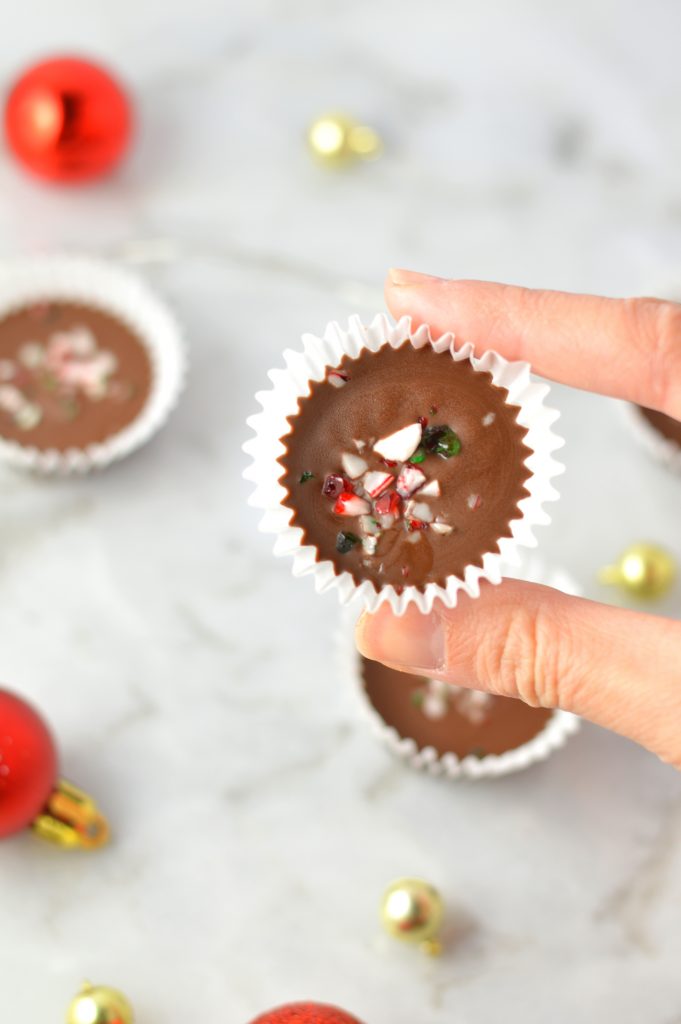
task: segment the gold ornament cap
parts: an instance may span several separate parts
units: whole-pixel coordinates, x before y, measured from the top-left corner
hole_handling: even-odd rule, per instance
[[[108,843],[110,835],[108,822],[102,814],[93,798],[66,780],[59,780],[49,798],[45,809],[31,824],[33,831],[43,839],[69,849],[79,848],[89,850],[96,849]]]
[[[631,545],[622,553],[614,565],[604,567],[599,573],[599,581],[607,585],[615,585],[636,597],[648,600],[658,599],[668,593],[675,581],[677,572],[676,562],[669,552],[653,543],[639,542]]]
[[[134,1024],[133,1010],[126,997],[118,990],[107,986],[95,985],[86,982],[79,993],[72,1001],[67,1011],[66,1024]]]
[[[438,955],[441,951],[441,944],[438,937],[443,923],[445,909],[443,900],[437,889],[424,880],[416,878],[402,878],[390,884],[383,896],[381,906],[381,919],[384,929],[394,938],[419,945],[423,950],[431,955]]]
[[[308,145],[315,158],[324,164],[337,166],[359,160],[374,160],[381,156],[383,148],[382,142],[378,134],[373,128],[359,123],[349,115],[341,112],[323,114],[313,121],[308,130]]]

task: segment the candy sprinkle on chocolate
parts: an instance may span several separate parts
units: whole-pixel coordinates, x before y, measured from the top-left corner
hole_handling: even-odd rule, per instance
[[[337,498],[343,491],[350,490],[351,486],[340,474],[328,474],[325,479],[322,488],[322,492],[324,496],[332,498]]]
[[[349,382],[350,378],[345,372],[337,370],[330,370],[327,374],[327,379],[330,384],[339,389]]]
[[[427,452],[438,455],[444,458],[449,458],[459,454],[461,450],[461,441],[449,425],[440,425],[438,426],[428,427],[423,433],[423,445]]]
[[[348,531],[340,531],[337,536],[336,543],[336,548],[339,553],[344,554],[349,552],[360,540],[358,536]]]
[[[301,475],[299,481],[302,485],[311,479],[314,478],[315,474],[309,471],[304,471]]]

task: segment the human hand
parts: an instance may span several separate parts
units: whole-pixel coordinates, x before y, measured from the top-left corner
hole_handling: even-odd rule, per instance
[[[524,700],[530,705],[566,709],[639,742],[677,768],[681,768],[681,623],[571,597],[546,587],[506,579],[500,586],[484,585],[479,599],[462,598],[453,610],[439,604],[425,617],[412,606],[398,619],[385,604],[374,614],[364,613],[357,626],[357,643],[362,654],[396,669]],[[560,382],[648,406],[681,420],[681,304],[648,298],[619,300],[528,289],[483,282],[445,280],[401,270],[392,270],[386,283],[386,303],[396,318],[408,313],[416,324],[428,323],[435,334],[453,331],[460,342],[472,342],[477,354],[490,347],[509,359],[528,360],[537,373]]]

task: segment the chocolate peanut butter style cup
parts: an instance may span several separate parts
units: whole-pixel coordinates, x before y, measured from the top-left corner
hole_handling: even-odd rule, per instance
[[[55,257],[0,265],[0,457],[19,466],[45,472],[85,471],[124,456],[143,443],[161,426],[176,401],[183,382],[185,367],[184,348],[172,316],[138,278],[110,264],[83,258]]]
[[[341,684],[350,683],[357,695],[360,708],[375,734],[388,750],[412,768],[452,779],[483,779],[513,773],[545,759],[564,744],[579,728],[580,718],[567,712],[531,707],[520,701],[454,685],[436,679],[404,673],[360,656],[355,646],[355,617],[347,611],[338,634],[338,666]],[[519,567],[504,567],[504,575],[552,587],[572,595],[579,595],[579,588],[570,575],[560,568],[548,566],[534,555],[524,556]]]
[[[578,727],[578,720],[564,712],[531,707],[519,700],[468,689],[441,681],[407,674],[358,656],[361,696],[372,718],[376,732],[389,749],[415,768],[425,770],[431,774],[452,777],[480,778],[508,774],[544,759],[563,744]]]
[[[353,318],[347,331],[331,323],[322,339],[306,336],[302,353],[285,352],[286,370],[272,372],[273,390],[257,395],[264,410],[249,421],[257,436],[244,447],[254,459],[246,475],[258,485],[251,501],[268,512],[261,526],[278,534],[276,553],[293,553],[295,574],[314,573],[318,590],[336,586],[346,601],[359,590],[368,608],[388,600],[399,614],[411,602],[426,611],[437,597],[452,607],[460,589],[476,597],[482,577],[499,582],[501,557],[512,560],[517,544],[534,544],[533,526],[547,521],[541,503],[557,496],[549,480],[561,470],[551,454],[562,444],[550,429],[557,415],[542,404],[548,387],[530,382],[527,364],[509,363],[491,351],[478,360],[469,345],[458,348],[450,334],[433,341],[426,326],[412,332],[408,317],[393,326],[385,316],[378,316],[368,328]]]
[[[624,404],[623,410],[631,428],[638,441],[651,456],[677,473],[681,473],[681,422],[657,411],[642,406]]]
[[[54,301],[27,306],[0,319],[0,436],[7,440],[62,452],[71,448],[82,449],[93,443],[101,443],[127,426],[139,415],[149,397],[152,375],[151,360],[141,339],[121,321],[107,313],[84,305]]]
[[[437,680],[410,675],[362,657],[361,669],[366,697],[383,720],[403,738],[411,737],[420,751],[431,746],[439,758],[450,752],[460,759],[470,756],[481,758],[491,754],[498,755],[522,745],[534,737],[544,728],[552,714],[551,710],[530,707],[519,700],[496,696],[480,691],[466,689]]]

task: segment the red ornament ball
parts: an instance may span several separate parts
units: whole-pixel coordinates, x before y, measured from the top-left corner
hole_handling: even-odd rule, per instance
[[[250,1024],[362,1024],[357,1019],[344,1011],[329,1005],[307,1002],[301,1003],[289,1004],[267,1012],[254,1020]]]
[[[55,58],[39,63],[22,75],[11,91],[5,108],[5,133],[9,146],[20,161],[38,176],[57,182],[79,182],[98,177],[113,168],[122,156],[130,139],[132,123],[130,105],[122,88],[108,72],[91,62],[75,58]]]
[[[53,738],[45,722],[32,707],[19,697],[0,688],[0,839],[22,830],[29,826],[43,809],[55,784],[58,770],[57,752]]]

